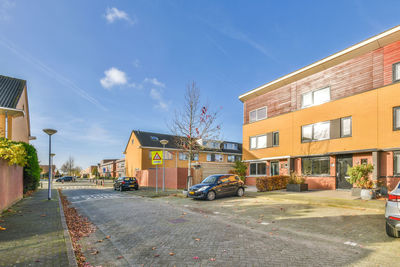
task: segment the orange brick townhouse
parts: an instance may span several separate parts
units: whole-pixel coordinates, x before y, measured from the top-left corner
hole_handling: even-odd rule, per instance
[[[346,180],[347,167],[359,164],[370,163],[374,165],[373,179],[382,181],[392,188],[400,179],[400,25],[389,30],[261,86],[239,96],[244,106],[243,143],[243,160],[249,164],[247,182],[253,185],[257,176],[285,175],[293,171],[305,177],[310,189],[339,189],[352,187]]]

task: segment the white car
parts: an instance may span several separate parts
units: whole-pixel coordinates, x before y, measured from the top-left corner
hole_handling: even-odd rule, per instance
[[[386,232],[388,236],[393,237],[400,237],[400,182],[399,182],[393,191],[390,192],[386,204],[385,216],[386,220]]]

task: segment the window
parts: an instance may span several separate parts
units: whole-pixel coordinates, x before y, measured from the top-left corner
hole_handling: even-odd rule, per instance
[[[394,163],[393,165],[394,175],[400,175],[400,151],[396,151],[398,152],[394,152]]]
[[[393,82],[395,82],[400,81],[400,62],[393,64]]]
[[[393,130],[400,130],[400,107],[394,107],[393,110]]]
[[[219,154],[216,154],[215,157],[215,161],[218,162],[223,162],[223,155]]]
[[[164,151],[163,156],[165,160],[172,160],[173,158],[173,157],[172,153],[168,151]]]
[[[270,165],[270,175],[272,176],[279,175],[279,162],[271,162]]]
[[[341,122],[340,131],[341,131],[340,136],[343,137],[348,137],[352,136],[352,117],[348,117],[344,118],[341,118]]]
[[[326,87],[321,89],[309,92],[302,94],[302,108],[317,105],[331,101],[330,100],[330,87]]]
[[[253,122],[267,118],[267,107],[263,107],[258,109],[250,111],[250,122]]]
[[[275,146],[279,146],[279,132],[273,132],[272,135],[272,145]]]
[[[323,122],[310,125],[302,126],[302,142],[308,142],[312,141],[325,140],[330,138],[330,123],[329,121],[327,122]]]
[[[184,152],[179,152],[179,160],[188,160],[189,156],[188,158],[188,153]]]
[[[250,175],[266,175],[266,164],[264,163],[250,163]]]
[[[238,144],[234,143],[224,143],[224,149],[234,150],[238,150]]]
[[[198,153],[194,153],[192,156],[192,160],[197,161],[199,160],[199,154]]]
[[[250,139],[250,149],[256,149],[265,148],[267,145],[267,135],[262,135],[258,136],[252,137]]]
[[[150,138],[152,139],[150,140],[157,141],[159,140],[159,138],[155,136],[151,136]]]
[[[329,157],[313,157],[311,158],[302,158],[302,171],[303,175],[330,175],[330,161]]]
[[[208,148],[215,149],[220,149],[220,143],[215,141],[204,141],[203,144],[203,146]]]

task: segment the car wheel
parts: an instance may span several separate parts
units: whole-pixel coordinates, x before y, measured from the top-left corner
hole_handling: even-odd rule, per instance
[[[242,197],[244,194],[244,190],[241,186],[237,191],[236,195],[239,197]]]
[[[135,190],[138,190],[140,188],[137,186],[136,185]]]
[[[386,232],[388,236],[398,238],[399,236],[399,231],[398,231],[387,222],[386,223]]]
[[[209,191],[207,194],[207,200],[211,201],[215,199],[216,195],[214,191]]]

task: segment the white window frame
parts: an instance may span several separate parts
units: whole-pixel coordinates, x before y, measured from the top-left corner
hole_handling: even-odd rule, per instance
[[[320,88],[316,90],[309,91],[302,94],[301,95],[301,108],[305,108],[322,104],[326,103],[331,101],[331,93],[330,86],[325,86],[327,87]],[[315,101],[314,97],[315,93],[327,89],[328,89],[329,93],[329,100],[319,103],[315,103]],[[311,94],[312,100],[312,104],[308,105],[304,105],[303,102],[303,97],[307,94]]]
[[[351,137],[352,135],[352,118],[350,115],[349,117],[345,117],[340,119],[340,137],[342,138],[347,137]],[[343,129],[344,131],[344,129],[343,125],[345,120],[350,120],[350,130],[349,134],[344,134]]]
[[[268,118],[268,110],[267,106],[263,106],[263,107],[258,108],[250,111],[249,113],[249,121],[250,123],[254,122]],[[265,117],[261,118],[258,118],[258,111],[262,109],[265,109]],[[253,112],[255,112],[256,116],[255,114],[255,120],[251,120],[251,116],[250,114]]]
[[[323,121],[325,122],[320,122],[312,124],[306,125],[301,126],[301,143],[306,143],[310,142],[317,141],[329,140],[330,138],[330,121]],[[315,136],[315,129],[314,131],[315,126],[319,125],[323,125],[321,124],[329,124],[328,138],[316,139]],[[304,140],[303,137],[303,128],[305,127],[311,127],[312,129],[312,131],[311,140]]]
[[[392,74],[392,81],[393,83],[398,82],[400,81],[400,62],[398,62],[391,65],[393,66],[392,69],[393,67]]]
[[[252,136],[250,138],[250,142],[249,144],[250,150],[261,149],[268,147],[267,146],[267,134],[260,134],[262,135]],[[265,139],[265,146],[261,147],[260,148],[258,143],[259,143],[258,139],[261,137],[265,137],[266,141]],[[252,138],[255,138],[256,142],[256,146],[254,147],[251,146],[251,142]]]

